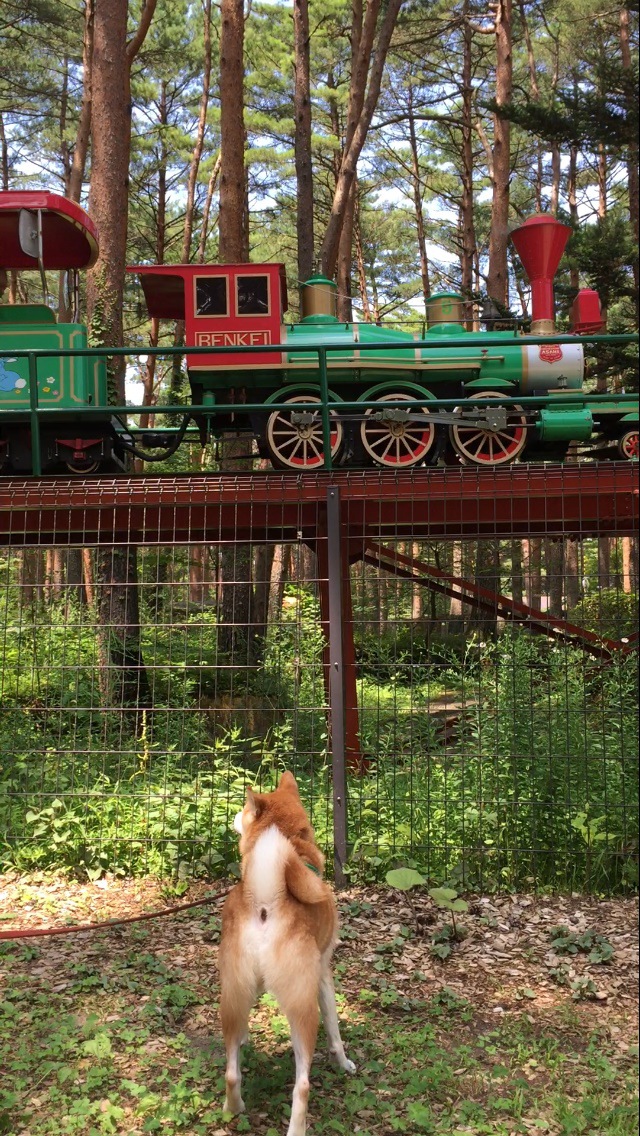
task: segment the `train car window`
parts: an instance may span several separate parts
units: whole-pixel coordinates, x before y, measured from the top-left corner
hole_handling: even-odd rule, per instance
[[[268,277],[265,275],[237,276],[237,315],[269,315],[269,294]]]
[[[228,316],[227,278],[223,276],[196,278],[196,316]]]

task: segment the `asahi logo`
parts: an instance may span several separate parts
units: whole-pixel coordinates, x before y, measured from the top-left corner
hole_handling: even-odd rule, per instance
[[[539,354],[540,360],[551,364],[556,363],[563,358],[563,353],[561,347],[556,344],[550,344],[540,347]]]

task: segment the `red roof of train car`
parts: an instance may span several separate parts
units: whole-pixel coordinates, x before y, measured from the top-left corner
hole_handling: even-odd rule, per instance
[[[97,228],[84,209],[72,201],[60,195],[46,191],[14,190],[0,193],[0,266],[7,269],[31,269],[38,266],[33,258],[22,251],[19,240],[18,223],[20,211],[42,212],[43,260],[45,269],[58,270],[89,268],[96,262],[99,249]]]

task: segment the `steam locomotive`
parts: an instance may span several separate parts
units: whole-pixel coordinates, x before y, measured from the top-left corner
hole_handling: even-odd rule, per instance
[[[440,292],[429,299],[424,337],[370,323],[342,323],[336,317],[336,285],[319,275],[302,284],[300,322],[284,324],[288,292],[283,264],[169,265],[129,267],[139,277],[150,317],[185,321],[186,365],[201,441],[228,431],[249,433],[275,467],[299,471],[323,468],[327,441],[334,464],[402,469],[449,460],[489,468],[520,460],[562,460],[571,441],[596,448],[592,453],[628,459],[638,457],[638,406],[615,398],[593,401],[583,389],[585,339],[603,330],[599,298],[591,289],[580,290],[573,304],[570,336],[556,335],[552,282],[571,230],[548,215],[537,215],[510,234],[532,286],[532,321],[529,335],[515,329],[487,332],[466,330],[463,298],[455,292]],[[109,411],[106,359],[79,355],[53,357],[37,356],[37,403],[40,408],[42,472],[125,469],[129,452],[137,452],[126,426]],[[56,194],[16,191],[0,194],[0,269],[64,270],[76,274],[96,262],[99,238],[91,220],[80,207]],[[87,330],[80,322],[59,323],[47,304],[0,304],[0,467],[3,472],[31,472],[31,417],[34,401],[26,358],[10,354],[20,348],[87,348]],[[323,365],[332,407],[328,431],[323,429],[321,412]],[[104,407],[104,413],[82,418],[77,412],[80,407]],[[159,444],[160,437],[150,433],[146,444]],[[452,400],[443,411],[434,400]],[[324,365],[316,349],[326,348]],[[173,449],[185,432],[175,434]]]

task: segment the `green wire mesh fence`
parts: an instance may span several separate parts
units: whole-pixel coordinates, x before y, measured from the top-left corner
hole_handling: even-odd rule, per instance
[[[235,540],[226,531],[185,543],[185,514],[174,539],[110,543],[107,525],[100,543],[78,540],[78,523],[39,542],[0,549],[0,869],[66,868],[90,876],[152,872],[184,878],[227,874],[238,855],[233,823],[247,784],[269,789],[285,767],[293,770],[330,864],[334,846],[335,744],[343,723],[330,701],[327,592],[331,567],[320,509],[315,528],[253,530],[245,518]],[[414,864],[433,881],[471,888],[578,889],[606,892],[633,888],[637,881],[637,653],[638,538],[626,531],[588,537],[527,535],[428,539],[381,525],[374,538],[350,527],[348,509],[343,517],[343,585],[348,574],[351,610],[342,610],[343,627],[353,626],[354,668],[345,638],[346,876],[373,881],[395,864]]]

